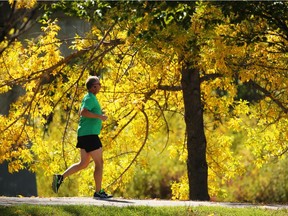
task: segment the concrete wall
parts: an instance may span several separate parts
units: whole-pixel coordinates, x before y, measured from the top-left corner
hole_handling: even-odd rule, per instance
[[[28,197],[31,196],[37,196],[37,190],[36,177],[35,173],[32,173],[26,170],[22,170],[17,173],[10,174],[8,171],[8,166],[6,162],[0,165],[0,196],[17,196],[19,195]]]

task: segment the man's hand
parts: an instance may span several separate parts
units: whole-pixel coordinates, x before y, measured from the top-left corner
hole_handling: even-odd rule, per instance
[[[108,117],[104,114],[102,114],[100,119],[103,121],[107,120]]]

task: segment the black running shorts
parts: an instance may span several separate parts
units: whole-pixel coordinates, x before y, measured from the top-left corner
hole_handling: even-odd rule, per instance
[[[88,135],[84,136],[79,136],[77,139],[77,143],[76,147],[78,148],[85,149],[86,152],[90,152],[98,149],[102,147],[102,144],[98,136],[99,135]]]

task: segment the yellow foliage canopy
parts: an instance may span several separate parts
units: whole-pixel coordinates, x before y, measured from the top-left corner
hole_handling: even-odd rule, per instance
[[[202,10],[198,10],[193,17],[193,25],[187,30],[182,29],[173,24],[162,30],[155,27],[159,32],[153,40],[141,40],[134,35],[148,28],[151,17],[147,14],[139,24],[134,34],[127,36],[128,27],[133,21],[125,23],[120,22],[105,31],[99,30],[95,25],[84,39],[76,35],[72,48],[76,52],[65,58],[61,55],[60,48],[61,43],[56,35],[60,29],[56,21],[46,23],[42,29],[42,36],[22,42],[16,41],[5,50],[0,59],[0,93],[4,94],[17,86],[22,88],[22,93],[11,106],[8,115],[0,115],[0,162],[9,161],[9,171],[14,172],[27,167],[33,170],[43,169],[47,176],[62,171],[77,160],[78,154],[75,145],[79,103],[85,93],[84,82],[89,74],[101,75],[102,90],[98,97],[102,106],[109,118],[102,131],[106,164],[104,176],[106,187],[113,189],[125,188],[125,183],[130,182],[135,165],[147,167],[145,156],[150,149],[168,150],[171,156],[176,157],[185,163],[187,156],[185,145],[185,128],[183,119],[184,107],[180,83],[182,60],[198,56],[193,60],[201,70],[201,85],[207,143],[207,157],[209,168],[209,189],[212,196],[223,193],[220,186],[238,174],[245,171],[245,165],[241,163],[241,155],[237,155],[237,149],[232,132],[245,134],[244,145],[254,154],[259,167],[271,158],[284,155],[288,148],[287,119],[287,94],[288,90],[287,63],[287,55],[277,52],[277,47],[262,43],[246,44],[242,46],[228,45],[223,38],[224,31],[229,37],[246,24],[234,26],[221,15],[220,11],[213,7]],[[251,81],[261,96],[261,100],[254,103],[238,99],[239,87]],[[171,186],[175,199],[187,199],[187,176],[185,175]],[[86,180],[79,184],[80,195],[88,194],[94,184],[90,168],[81,173]],[[205,30],[202,16],[219,15],[224,22],[215,29]],[[198,55],[186,51],[190,40],[197,41]],[[282,40],[272,32],[266,36],[272,42]],[[167,139],[160,143],[158,138],[164,132],[168,134]],[[0,47],[8,43],[2,40]],[[173,119],[178,121],[171,126]],[[170,39],[169,43],[162,39]],[[121,44],[116,41],[126,41]]]

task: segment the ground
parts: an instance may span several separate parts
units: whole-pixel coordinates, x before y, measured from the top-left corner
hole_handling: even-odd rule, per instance
[[[107,206],[115,206],[119,207],[132,206],[149,206],[153,207],[160,206],[218,206],[239,208],[244,207],[251,207],[271,209],[277,210],[278,209],[288,209],[288,205],[280,205],[274,204],[260,205],[245,203],[235,203],[213,202],[187,201],[158,200],[157,199],[149,200],[139,200],[131,199],[115,198],[104,200],[97,200],[90,197],[52,197],[48,198],[34,197],[6,197],[2,196],[0,199],[0,205],[6,205],[4,206],[24,204],[39,205],[84,205]]]

